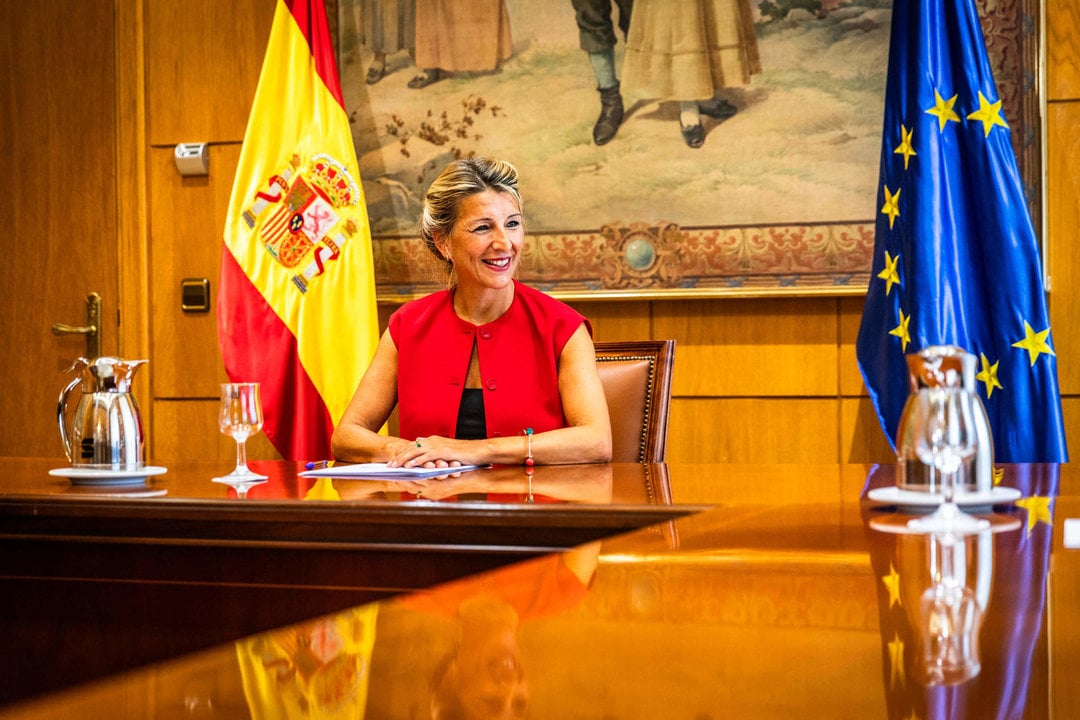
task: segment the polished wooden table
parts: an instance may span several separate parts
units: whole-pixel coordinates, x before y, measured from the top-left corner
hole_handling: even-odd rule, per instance
[[[3,536],[101,543],[128,542],[195,545],[263,547],[279,550],[293,548],[426,546],[459,550],[541,553],[668,519],[702,508],[672,506],[666,465],[618,464],[538,467],[528,476],[522,467],[485,468],[447,478],[408,482],[300,477],[301,463],[282,461],[251,462],[252,469],[269,476],[268,482],[250,488],[242,499],[235,489],[211,480],[228,470],[220,462],[182,461],[163,463],[166,472],[131,485],[84,485],[48,473],[62,463],[55,459],[0,458],[0,518]]]
[[[64,462],[47,458],[0,458],[0,636],[28,648],[24,657],[0,653],[0,701],[47,687],[53,681],[37,669],[48,662],[66,679],[86,679],[363,603],[398,594],[686,515],[708,505],[671,502],[666,466],[630,464],[539,467],[528,477],[522,467],[489,468],[446,478],[407,483],[299,477],[303,464],[283,461],[250,463],[270,480],[246,490],[246,496],[211,479],[230,469],[215,461],[162,462],[167,472],[125,485],[88,485],[49,475]]]
[[[1080,718],[1080,694],[1072,690],[1080,665],[1080,550],[1070,547],[1080,513],[1080,473],[1065,466],[1005,466],[1001,484],[1022,489],[1020,501],[975,509],[992,522],[993,531],[956,540],[897,531],[911,515],[865,500],[865,489],[894,483],[891,466],[667,466],[667,505],[692,511],[642,527],[439,585],[432,590],[380,600],[74,688],[80,678],[50,672],[46,695],[0,713],[7,717],[169,717],[183,712],[228,717],[319,715],[377,718],[430,717],[430,706],[475,701],[478,678],[490,675],[484,702],[528,705],[531,717],[822,717],[1029,717]],[[947,554],[967,594],[966,609],[979,617],[976,646],[966,650],[970,678],[954,686],[934,686],[921,652],[922,598],[933,586]],[[202,611],[226,624],[255,607],[206,607]],[[62,632],[70,620],[62,610],[50,619],[58,629],[53,652],[63,656]],[[8,656],[18,656],[31,634],[7,642]],[[440,683],[432,681],[441,668],[450,668]],[[93,599],[71,598],[73,608]],[[602,504],[582,502],[595,513]],[[91,653],[75,660],[94,663]]]

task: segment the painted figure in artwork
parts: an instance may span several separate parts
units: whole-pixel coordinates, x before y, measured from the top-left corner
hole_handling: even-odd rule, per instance
[[[723,120],[735,114],[735,107],[716,94],[724,88],[743,86],[750,82],[751,76],[762,71],[749,0],[689,0],[677,2],[666,0],[636,0],[630,24],[623,67],[623,89],[626,94],[642,98],[674,100],[679,102],[681,135],[690,148],[699,148],[704,144],[705,132],[700,115]]]
[[[357,0],[359,41],[373,53],[373,58],[366,73],[365,82],[370,85],[376,83],[387,74],[387,56],[406,49],[412,57],[414,53],[416,28],[415,24],[416,4],[415,0]]]
[[[414,89],[426,87],[454,72],[482,72],[495,70],[500,63],[511,57],[513,50],[509,15],[505,0],[416,0],[416,65],[423,70],[407,84]]]
[[[616,66],[614,50],[617,40],[612,19],[613,5],[618,11],[618,26],[625,38],[629,29],[633,0],[572,0],[579,37],[580,48],[587,53],[596,80],[601,102],[600,114],[593,128],[593,138],[596,145],[603,145],[613,139],[624,117],[624,108]]]

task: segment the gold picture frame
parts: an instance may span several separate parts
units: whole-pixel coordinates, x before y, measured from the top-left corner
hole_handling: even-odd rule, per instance
[[[822,0],[808,10],[805,3],[751,0],[763,70],[747,84],[721,92],[739,111],[721,122],[705,118],[706,142],[699,150],[686,147],[679,135],[677,103],[625,96],[626,118],[613,141],[598,147],[589,135],[600,106],[587,55],[581,50],[570,1],[505,0],[513,44],[513,55],[490,71],[446,73],[428,87],[408,87],[424,69],[415,67],[413,47],[386,53],[382,75],[368,83],[374,62],[369,16],[414,0],[325,0],[337,47],[343,95],[352,126],[372,229],[377,295],[380,303],[398,303],[444,287],[445,279],[415,231],[424,190],[444,163],[467,153],[503,157],[519,167],[528,233],[519,274],[523,281],[562,299],[815,295],[861,295],[868,282],[874,241],[876,189],[891,3],[887,0]],[[989,53],[1037,229],[1041,220],[1041,103],[1039,82],[1039,0],[977,0]],[[461,17],[465,33],[476,33],[476,18]],[[494,38],[477,34],[475,43],[495,42]],[[616,59],[625,39],[617,32]]]

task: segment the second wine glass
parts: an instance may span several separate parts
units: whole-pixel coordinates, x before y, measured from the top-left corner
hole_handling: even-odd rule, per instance
[[[247,465],[246,448],[246,441],[261,430],[263,422],[259,383],[225,383],[221,385],[221,396],[219,412],[219,425],[221,432],[233,438],[236,443],[236,465],[233,471],[227,475],[213,479],[236,487],[239,494],[241,484],[249,486],[254,483],[267,480],[267,476],[253,472]]]

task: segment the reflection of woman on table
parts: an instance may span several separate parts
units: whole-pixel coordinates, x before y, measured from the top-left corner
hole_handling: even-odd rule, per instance
[[[406,482],[370,480],[338,479],[333,483],[340,500],[380,499],[398,501],[412,499],[441,500],[458,498],[462,496],[477,496],[485,502],[519,503],[533,501],[537,503],[560,502],[607,504],[612,501],[613,485],[613,466],[606,464],[538,467],[528,478],[522,468],[510,466],[488,469],[481,469],[445,477],[420,479]]]
[[[403,599],[400,604],[409,608],[454,618],[457,631],[451,650],[436,666],[432,677],[430,710],[433,720],[508,720],[528,717],[530,697],[526,658],[522,655],[519,639],[520,624],[531,619],[563,614],[578,606],[587,593],[598,564],[600,542],[594,542],[565,553],[554,554],[464,581],[453,583]]]
[[[451,287],[406,304],[393,313],[372,361],[332,437],[335,459],[362,462],[386,462],[392,466],[451,467],[462,464],[580,463],[607,462],[611,456],[611,433],[603,388],[598,375],[589,321],[572,308],[514,280],[524,242],[522,207],[514,166],[501,161],[473,158],[452,162],[436,178],[426,196],[420,233],[429,249],[444,263]],[[400,438],[378,434],[397,405]]]

